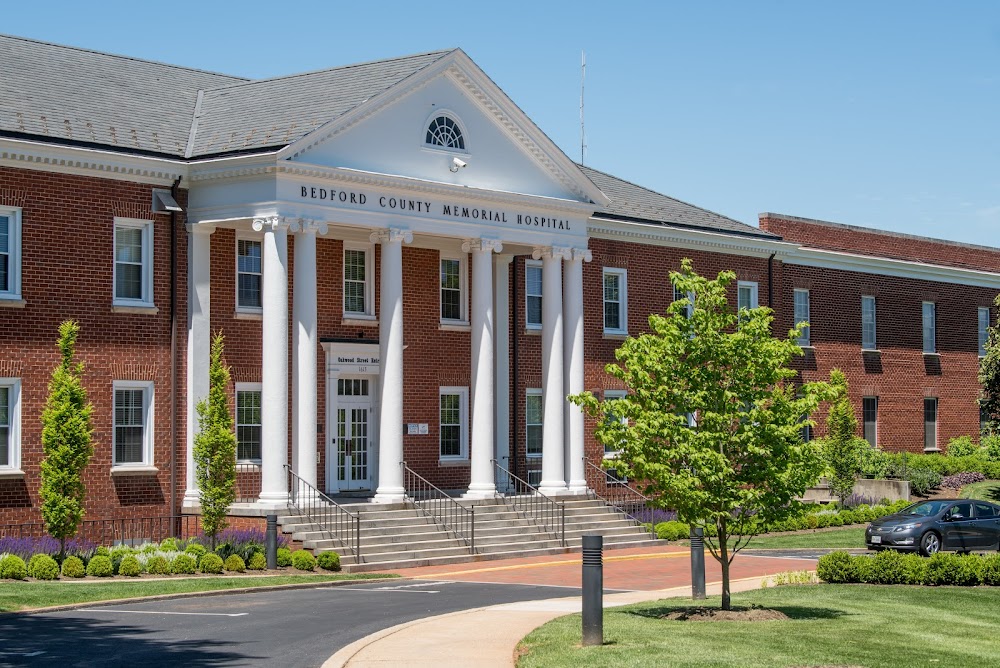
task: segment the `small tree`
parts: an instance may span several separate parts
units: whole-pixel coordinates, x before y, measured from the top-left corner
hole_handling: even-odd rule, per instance
[[[868,442],[857,436],[857,420],[848,392],[848,384],[845,376],[838,368],[831,371],[831,384],[836,392],[836,397],[833,402],[827,417],[828,434],[823,443],[824,454],[829,468],[831,493],[839,499],[842,506],[853,491],[856,479],[861,467],[861,447],[869,447]]]
[[[695,274],[689,259],[682,262],[682,272],[669,275],[677,294],[695,294],[693,311],[687,318],[688,298],[673,302],[666,315],[650,315],[650,333],[628,338],[616,352],[618,363],[606,366],[607,373],[623,382],[629,391],[625,398],[599,402],[589,391],[569,398],[597,419],[597,439],[620,450],[614,468],[639,482],[642,491],[661,507],[675,509],[679,519],[695,526],[711,526],[717,536],[706,539],[711,552],[722,568],[722,609],[730,609],[730,564],[762,524],[785,519],[800,508],[797,499],[817,480],[824,466],[817,445],[803,442],[800,431],[820,402],[833,396],[826,383],[803,384],[798,392],[785,383],[797,374],[787,366],[793,356],[802,352],[796,342],[801,325],[790,331],[786,340],[771,336],[772,311],[764,307],[732,312],[726,292],[736,275],[725,270],[713,281]],[[625,419],[605,419],[609,415]]]
[[[978,402],[985,425],[983,436],[995,435],[1000,429],[1000,323],[993,323],[991,318],[991,323],[988,328],[988,336],[985,348],[985,355],[981,361],[978,378],[982,388],[981,396]],[[995,299],[995,305],[1000,309],[1000,294]]]
[[[75,535],[85,513],[84,506],[86,489],[81,476],[93,455],[91,419],[92,409],[82,385],[83,364],[74,361],[76,343],[80,329],[77,322],[70,320],[60,323],[58,344],[61,360],[53,371],[48,387],[48,394],[42,416],[42,441],[43,457],[40,468],[41,482],[40,490],[41,512],[48,534],[60,541],[60,557],[65,556],[65,540]]]
[[[194,440],[194,455],[202,518],[202,528],[211,539],[212,550],[215,549],[216,536],[227,526],[226,518],[230,507],[235,499],[236,459],[236,439],[233,429],[233,419],[229,409],[227,390],[230,380],[229,368],[223,363],[224,337],[220,332],[212,340],[209,375],[209,398],[200,400],[196,406],[199,422],[199,431]]]

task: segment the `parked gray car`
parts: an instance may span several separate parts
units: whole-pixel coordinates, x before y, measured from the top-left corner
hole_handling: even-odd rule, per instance
[[[926,557],[942,550],[965,552],[976,551],[1000,550],[1000,506],[986,501],[965,499],[942,499],[925,501],[914,504],[895,514],[878,519],[867,527],[865,536],[866,546],[871,550],[878,550],[887,548],[912,551],[917,550]]]

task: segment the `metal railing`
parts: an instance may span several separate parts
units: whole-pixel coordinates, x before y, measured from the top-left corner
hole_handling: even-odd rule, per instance
[[[69,542],[99,546],[112,546],[121,544],[138,545],[149,542],[159,542],[168,537],[187,538],[198,535],[200,531],[200,516],[194,515],[171,516],[136,518],[119,518],[82,521],[76,534]],[[0,537],[25,538],[43,538],[48,535],[44,523],[40,522],[0,525]]]
[[[405,496],[414,503],[414,507],[429,517],[439,526],[453,533],[469,547],[470,553],[475,554],[475,506],[467,507],[461,504],[407,466],[405,460],[402,464],[404,475]]]
[[[565,504],[550,498],[522,479],[516,476],[503,467],[494,459],[493,463],[496,480],[505,475],[508,482],[507,491],[499,495],[506,505],[514,511],[532,521],[544,530],[558,537],[562,546],[566,547],[565,528]]]
[[[354,513],[341,506],[299,476],[286,463],[285,468],[289,477],[289,506],[296,512],[308,518],[310,522],[319,526],[321,530],[329,534],[341,543],[343,547],[352,553],[357,563],[362,563],[360,540],[360,513]]]
[[[630,486],[627,480],[616,476],[589,461],[585,461],[585,476],[589,493],[643,526],[649,525],[647,530],[655,536],[656,512],[663,512],[653,506],[651,500]]]

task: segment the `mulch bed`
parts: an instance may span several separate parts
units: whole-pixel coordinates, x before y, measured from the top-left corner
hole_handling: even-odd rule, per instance
[[[745,609],[722,610],[718,608],[697,607],[676,610],[661,616],[660,618],[675,621],[735,621],[748,622],[771,621],[781,621],[790,619],[786,614],[777,610],[756,607]]]

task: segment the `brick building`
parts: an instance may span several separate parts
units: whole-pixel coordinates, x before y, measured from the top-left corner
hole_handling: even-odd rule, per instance
[[[376,501],[399,501],[406,491],[402,463],[440,487],[488,498],[507,469],[549,493],[581,493],[588,487],[588,470],[604,456],[583,415],[563,399],[576,390],[619,391],[602,371],[623,337],[643,331],[648,313],[664,310],[674,298],[667,275],[689,256],[701,274],[734,269],[733,305],[771,305],[782,330],[804,315],[811,325],[800,369],[805,379],[825,377],[833,366],[846,370],[867,437],[885,449],[939,450],[950,437],[978,432],[976,368],[993,297],[1000,288],[1000,251],[772,214],[752,227],[579,165],[568,159],[460,49],[256,81],[10,37],[0,39],[0,334],[0,522],[37,521],[41,421],[58,323],[70,317],[82,323],[78,352],[93,408],[95,455],[86,474],[88,517],[142,517],[198,510],[191,455],[196,400],[207,395],[210,337],[224,332],[237,426],[242,505],[247,512],[283,506],[289,494],[286,464],[301,480],[327,493],[369,495]]]

